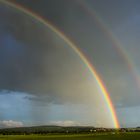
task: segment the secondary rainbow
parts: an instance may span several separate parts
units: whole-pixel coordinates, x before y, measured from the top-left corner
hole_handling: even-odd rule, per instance
[[[139,90],[140,90],[140,76],[138,72],[137,71],[135,64],[132,60],[129,54],[124,48],[123,46],[118,39],[109,28],[98,14],[92,7],[91,9],[91,5],[90,5],[85,1],[81,0],[77,0],[78,3],[92,19],[92,21],[93,19],[95,23],[96,21],[96,25],[106,34],[113,46],[116,50],[118,53],[118,54],[122,60],[127,65],[128,69],[132,75],[133,79],[134,77],[134,82],[135,82]]]
[[[0,1],[1,2],[2,2],[20,11],[21,11],[26,14],[34,18],[43,24],[48,27],[54,32],[62,38],[73,50],[81,59],[83,62],[87,67],[91,73],[92,75],[95,79],[100,89],[106,103],[108,107],[110,115],[111,115],[112,121],[113,124],[115,128],[120,128],[119,123],[114,106],[113,105],[110,97],[106,87],[105,86],[105,85],[101,79],[99,75],[96,71],[94,67],[88,60],[86,57],[78,47],[71,41],[60,31],[48,21],[45,19],[44,19],[38,15],[27,9],[23,7],[16,3],[12,3],[7,1],[1,0]]]

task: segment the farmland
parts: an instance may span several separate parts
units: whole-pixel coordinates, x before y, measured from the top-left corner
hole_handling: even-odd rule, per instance
[[[34,126],[32,127],[28,127],[14,128],[10,128],[0,129],[0,140],[42,140],[139,140],[140,138],[140,129],[139,127],[135,128],[122,128],[118,129],[104,128],[86,127],[80,126],[69,127],[57,126]]]
[[[127,132],[128,133],[120,133],[116,134],[112,133],[105,133],[101,134],[103,133],[97,134],[71,134],[65,135],[67,134],[63,135],[51,135],[53,134],[49,135],[7,135],[3,136],[3,135],[0,136],[0,140],[8,140],[6,139],[11,140],[139,140],[140,138],[140,133],[138,132],[134,133],[136,132],[131,133]]]

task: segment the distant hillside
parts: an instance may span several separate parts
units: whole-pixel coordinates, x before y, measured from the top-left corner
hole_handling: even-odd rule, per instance
[[[40,134],[55,133],[80,133],[89,132],[95,129],[94,127],[89,127],[77,126],[71,127],[55,126],[35,126],[31,127],[26,127],[16,128],[12,128],[0,129],[0,134]]]

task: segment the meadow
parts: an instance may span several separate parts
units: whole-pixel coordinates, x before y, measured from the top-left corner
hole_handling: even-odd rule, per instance
[[[65,135],[8,135],[10,136],[6,135],[5,136],[1,135],[0,137],[0,140],[140,140],[140,133],[121,133],[119,134],[96,134],[98,135],[94,134],[79,134],[75,135],[77,134],[71,135],[73,134]]]

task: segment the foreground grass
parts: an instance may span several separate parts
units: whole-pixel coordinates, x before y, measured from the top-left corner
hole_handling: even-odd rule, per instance
[[[119,134],[97,134],[99,135],[93,134],[87,134],[79,135],[81,134],[73,135],[52,135],[46,136],[48,135],[43,136],[35,135],[29,135],[29,136],[27,135],[23,136],[25,135],[17,136],[2,136],[1,134],[0,139],[1,140],[140,140],[140,133],[121,133]]]

